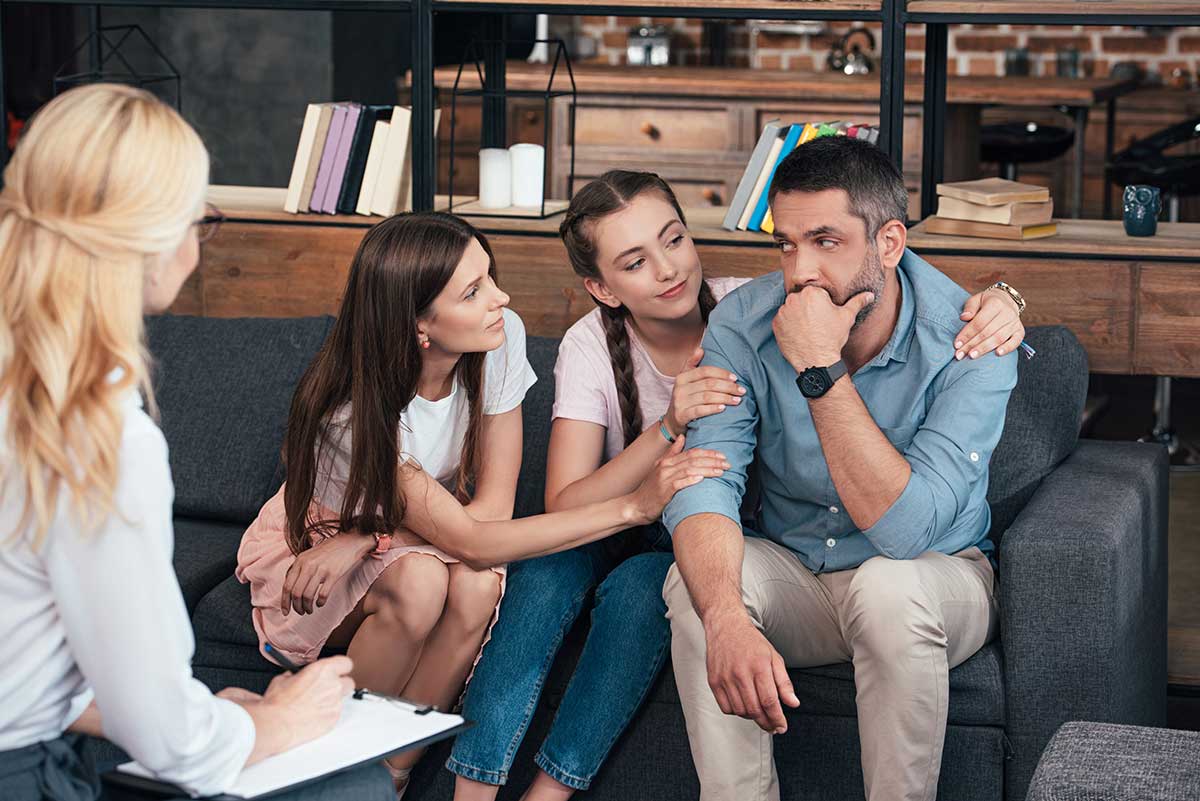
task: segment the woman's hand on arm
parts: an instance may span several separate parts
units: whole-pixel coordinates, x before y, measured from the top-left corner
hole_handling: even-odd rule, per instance
[[[959,318],[968,322],[954,338],[955,359],[979,357],[993,351],[998,355],[1004,355],[1018,348],[1025,337],[1025,328],[1021,322],[1016,301],[1003,291],[989,287],[969,297]]]
[[[704,355],[703,349],[697,347],[675,380],[671,400],[663,421],[670,433],[675,437],[684,433],[687,425],[693,420],[722,412],[726,406],[739,404],[746,390],[737,383],[737,377],[723,368],[712,366],[698,366]]]
[[[514,520],[478,521],[442,486],[413,464],[405,464],[400,481],[406,504],[406,526],[440,549],[477,569],[565,550],[595,541],[634,526],[647,524],[656,520],[676,489],[697,482],[708,475],[719,475],[720,470],[703,471],[690,466],[690,460],[680,459],[666,466],[634,491],[618,497],[568,510]],[[681,438],[668,456],[677,457],[683,445]]]
[[[496,415],[484,415],[483,420],[480,447],[483,454],[475,484],[475,492],[466,510],[475,520],[503,520],[512,518],[514,508],[517,482],[522,463],[523,433],[522,409],[519,405],[513,409]]]
[[[680,452],[682,445],[677,438],[675,448],[664,438],[657,425],[651,426],[623,451],[600,467],[606,432],[604,427],[593,423],[560,418],[554,421],[548,456],[546,490],[546,510],[558,511],[618,497],[636,491],[662,471],[691,470],[701,475],[704,470],[723,470],[728,466],[722,454],[716,451],[699,449]]]

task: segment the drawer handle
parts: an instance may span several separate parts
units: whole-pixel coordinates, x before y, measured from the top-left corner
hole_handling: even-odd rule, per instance
[[[650,122],[646,120],[640,127],[640,131],[649,138],[656,140],[660,138],[661,134],[658,128]]]
[[[538,121],[539,116],[537,112],[531,110],[524,113],[524,119],[527,124],[532,124]]]
[[[705,188],[702,192],[702,196],[710,205],[717,206],[723,205],[721,198],[717,191],[711,188]]]

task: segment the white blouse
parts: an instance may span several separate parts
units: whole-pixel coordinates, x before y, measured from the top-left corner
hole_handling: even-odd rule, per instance
[[[136,391],[123,404],[124,421],[113,513],[97,532],[81,533],[65,490],[41,548],[32,550],[29,530],[16,531],[25,502],[19,482],[9,482],[0,499],[0,750],[10,750],[58,737],[94,696],[101,714],[106,735],[159,777],[207,795],[222,792],[239,774],[254,745],[255,729],[249,714],[236,703],[217,698],[192,675],[193,634],[173,568],[172,485],[166,443],[161,432],[144,411]],[[15,457],[7,440],[7,411],[0,407],[0,475],[12,475]]]

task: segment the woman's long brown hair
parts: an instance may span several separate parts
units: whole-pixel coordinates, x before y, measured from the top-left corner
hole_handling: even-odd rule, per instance
[[[686,218],[670,185],[654,173],[622,170],[612,170],[587,184],[573,197],[559,230],[575,273],[581,277],[603,281],[596,260],[597,248],[593,238],[596,223],[608,215],[626,208],[635,198],[646,192],[656,192],[671,204],[682,223],[686,226]],[[626,448],[642,433],[644,426],[641,414],[626,322],[629,313],[624,305],[614,308],[596,301],[599,306],[621,409]],[[706,281],[701,281],[699,300],[701,315],[706,324],[716,299]]]
[[[367,232],[354,257],[341,307],[328,339],[302,377],[293,396],[285,439],[287,539],[291,551],[297,555],[312,545],[312,533],[326,536],[353,529],[365,534],[392,532],[401,526],[406,507],[398,482],[401,413],[416,395],[422,364],[416,324],[451,278],[472,239],[478,241],[488,255],[490,276],[496,277],[494,257],[485,236],[468,223],[454,215],[432,212],[398,215],[382,221]],[[333,460],[321,458],[341,432],[331,429],[331,416],[348,402],[351,443],[349,473],[338,520],[328,520],[312,515],[312,502],[317,482],[329,479],[318,471]],[[455,368],[455,377],[469,399],[469,424],[456,480],[456,493],[463,502],[478,470],[485,353],[462,354]]]

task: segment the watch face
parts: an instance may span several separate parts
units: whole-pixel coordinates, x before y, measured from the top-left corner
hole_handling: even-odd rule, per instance
[[[801,388],[804,394],[808,396],[820,396],[827,390],[827,381],[823,371],[819,371],[814,369],[804,371],[801,377]]]

